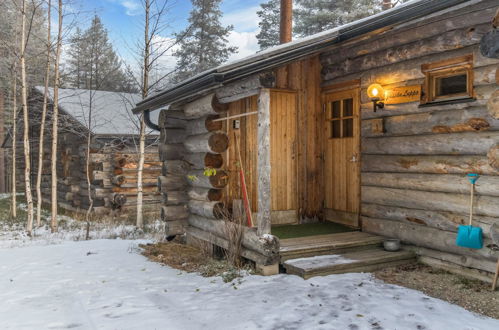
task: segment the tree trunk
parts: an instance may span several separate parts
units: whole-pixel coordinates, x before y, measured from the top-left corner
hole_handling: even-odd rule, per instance
[[[18,62],[14,61],[13,70],[13,80],[12,85],[13,90],[12,111],[12,161],[11,192],[12,196],[11,201],[11,212],[13,219],[17,218],[17,186],[16,173],[17,141],[17,63]]]
[[[22,2],[21,50],[21,55],[20,59],[22,92],[21,92],[23,112],[24,132],[23,136],[25,169],[24,171],[25,189],[25,194],[27,205],[27,232],[30,237],[32,235],[33,219],[33,205],[30,176],[31,172],[30,163],[30,151],[29,128],[29,119],[27,99],[27,90],[26,67],[25,61],[26,51],[26,1],[24,0]]]
[[[59,66],[61,54],[62,42],[62,25],[63,15],[62,0],[58,0],[58,31],[55,63],[54,67],[55,75],[54,94],[53,98],[54,102],[53,106],[52,133],[51,178],[51,231],[55,233],[58,229],[57,216],[57,160],[58,136],[58,114],[59,110],[58,99],[60,80],[60,75]]]
[[[38,159],[37,179],[36,183],[37,203],[37,210],[36,221],[37,227],[41,227],[41,217],[42,199],[41,184],[43,164],[44,148],[44,139],[46,116],[47,111],[48,95],[48,90],[50,75],[51,42],[51,0],[48,0],[47,9],[47,53],[46,66],[45,81],[43,101],[40,129]]]
[[[142,206],[143,202],[143,182],[142,182],[144,162],[145,140],[145,114],[142,112],[140,119],[140,130],[139,153],[139,163],[137,177],[137,212],[136,227],[142,229],[144,225],[143,222],[143,210]],[[145,0],[145,11],[144,34],[144,51],[143,64],[142,99],[146,98],[148,94],[149,84],[150,59],[149,58],[151,50],[151,45],[149,35],[149,28],[150,0]]]

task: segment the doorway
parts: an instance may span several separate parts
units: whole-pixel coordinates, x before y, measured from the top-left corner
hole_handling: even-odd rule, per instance
[[[360,115],[359,88],[344,91],[324,93],[323,98],[324,120],[325,127],[324,132],[324,216],[325,220],[346,225],[350,227],[359,228],[360,198]]]

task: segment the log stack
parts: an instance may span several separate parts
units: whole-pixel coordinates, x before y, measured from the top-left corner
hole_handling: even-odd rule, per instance
[[[166,110],[161,111],[159,122],[161,130],[161,135],[159,148],[160,158],[163,162],[162,173],[157,182],[158,188],[163,197],[163,205],[161,209],[161,218],[166,224],[166,234],[170,236],[186,233],[188,214],[197,213],[215,218],[221,214],[223,189],[227,184],[227,174],[220,169],[223,165],[223,158],[222,153],[228,148],[229,140],[226,133],[222,131],[223,125],[221,121],[215,122],[211,120],[218,118],[218,114],[226,111],[227,107],[219,102],[214,95],[208,95],[178,108],[178,111]],[[212,176],[206,176],[204,172],[206,168],[215,169],[216,173]]]

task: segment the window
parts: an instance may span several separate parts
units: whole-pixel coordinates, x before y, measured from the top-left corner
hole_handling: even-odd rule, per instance
[[[352,97],[347,99],[339,100],[330,102],[328,111],[329,115],[328,117],[330,134],[329,135],[330,138],[345,138],[354,136],[353,127],[354,120],[353,119],[353,101]]]
[[[421,104],[430,103],[434,103],[473,98],[473,70],[472,72],[473,58],[472,54],[452,59],[422,65],[422,71],[425,75],[424,94]]]

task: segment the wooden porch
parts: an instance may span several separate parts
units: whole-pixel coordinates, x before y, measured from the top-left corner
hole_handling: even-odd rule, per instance
[[[415,256],[413,252],[402,250],[395,252],[387,252],[381,247],[384,237],[356,231],[350,232],[285,239],[281,240],[280,255],[280,262],[288,274],[298,275],[306,279],[315,276],[354,272],[369,272],[386,267],[399,265],[415,261]]]

